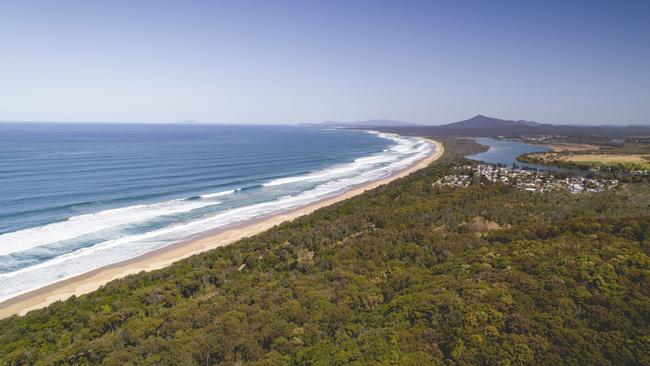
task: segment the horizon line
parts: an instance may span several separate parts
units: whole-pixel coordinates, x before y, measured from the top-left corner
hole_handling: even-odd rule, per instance
[[[47,123],[70,124],[119,124],[182,125],[244,125],[257,126],[259,125],[274,126],[322,125],[330,123],[352,124],[373,121],[392,121],[402,123],[410,124],[410,126],[394,126],[386,125],[377,127],[436,127],[469,120],[476,117],[485,117],[504,121],[521,122],[531,122],[548,125],[559,126],[601,127],[613,127],[617,128],[632,127],[650,127],[650,122],[646,123],[632,123],[628,124],[604,123],[562,123],[540,122],[523,119],[506,119],[478,114],[463,120],[433,124],[434,123],[420,123],[408,122],[386,118],[378,118],[354,121],[338,121],[330,119],[317,122],[218,122],[194,120],[170,121],[87,121],[71,120],[67,121],[63,120],[0,120],[0,124],[13,123]]]

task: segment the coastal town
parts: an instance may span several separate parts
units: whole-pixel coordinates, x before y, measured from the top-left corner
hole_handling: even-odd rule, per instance
[[[465,165],[453,168],[454,174],[447,175],[435,182],[433,186],[441,186],[465,188],[473,184],[498,183],[511,186],[528,191],[535,192],[564,191],[575,194],[585,192],[596,193],[614,189],[619,186],[619,181],[615,179],[595,178],[588,178],[577,176],[562,176],[546,171],[541,171],[517,168],[511,168],[490,164],[477,164],[475,165]]]

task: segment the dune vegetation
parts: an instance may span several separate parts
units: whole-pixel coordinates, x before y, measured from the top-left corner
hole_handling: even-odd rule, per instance
[[[128,364],[161,365],[170,364],[323,365],[361,364],[378,365],[514,365],[531,364],[560,365],[650,364],[650,190],[647,184],[628,184],[615,191],[595,194],[533,193],[497,184],[476,184],[466,188],[434,187],[432,183],[451,171],[454,164],[468,164],[459,157],[475,147],[468,141],[445,140],[446,154],[439,162],[412,175],[223,248],[197,255],[161,270],[139,274],[111,282],[98,291],[0,321],[0,363],[9,365]]]

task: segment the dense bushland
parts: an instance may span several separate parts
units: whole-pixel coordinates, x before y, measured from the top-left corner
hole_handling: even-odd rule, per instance
[[[576,364],[650,364],[650,190],[646,184],[631,184],[616,192],[594,194],[530,193],[499,185],[476,185],[463,189],[432,187],[432,183],[449,171],[449,164],[459,153],[451,143],[444,161],[396,182],[231,245],[183,260],[165,269],[113,281],[96,292],[54,304],[45,309],[0,321],[0,360],[4,364],[194,364],[201,365],[224,364],[281,365],[378,364],[423,365],[450,364]]]

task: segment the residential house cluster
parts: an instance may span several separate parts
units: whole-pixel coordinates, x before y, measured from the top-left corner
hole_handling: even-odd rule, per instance
[[[590,192],[594,193],[614,189],[619,185],[619,181],[615,179],[595,178],[587,178],[575,176],[560,176],[550,172],[506,167],[489,164],[478,164],[476,165],[467,165],[454,168],[454,174],[445,176],[433,184],[440,186],[467,187],[472,184],[499,183],[512,186],[529,191],[539,192],[554,191],[566,191],[572,193]]]

